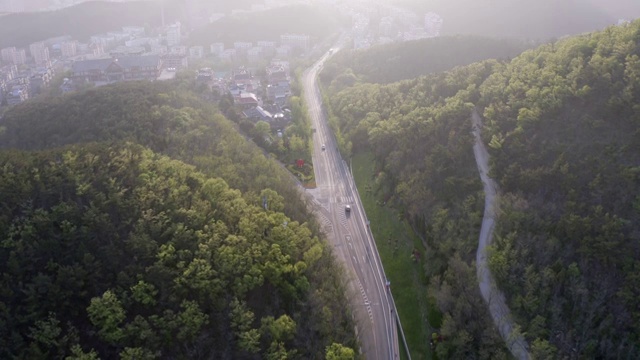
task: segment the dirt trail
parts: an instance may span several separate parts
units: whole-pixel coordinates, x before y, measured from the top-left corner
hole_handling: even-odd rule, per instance
[[[488,267],[487,248],[492,242],[496,216],[499,207],[497,193],[497,186],[494,180],[488,176],[488,165],[489,155],[480,135],[483,121],[475,108],[472,114],[473,132],[475,137],[474,152],[476,162],[483,184],[485,195],[485,209],[479,239],[476,263],[478,280],[481,293],[489,308],[491,316],[507,346],[516,359],[529,360],[528,346],[523,336],[512,331],[517,327],[506,304],[504,295],[498,288]]]

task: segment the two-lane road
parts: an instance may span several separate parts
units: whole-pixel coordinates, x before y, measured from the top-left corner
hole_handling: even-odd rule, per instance
[[[304,94],[312,124],[315,129],[313,159],[317,188],[309,191],[318,205],[318,212],[324,223],[324,228],[334,247],[335,254],[344,264],[348,274],[352,305],[356,319],[358,337],[361,345],[360,351],[366,359],[397,359],[399,350],[395,319],[395,311],[391,295],[386,285],[386,280],[375,244],[369,230],[366,218],[352,177],[338,150],[335,139],[328,125],[322,106],[320,92],[316,82],[317,75],[324,62],[331,54],[327,53],[303,74]],[[350,210],[345,209],[350,205]]]

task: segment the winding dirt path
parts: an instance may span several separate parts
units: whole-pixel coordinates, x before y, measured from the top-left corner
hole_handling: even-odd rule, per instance
[[[515,358],[523,360],[529,360],[528,346],[523,336],[519,333],[514,332],[516,325],[506,304],[504,294],[499,290],[489,269],[486,249],[492,241],[496,217],[499,207],[497,193],[497,184],[488,175],[488,165],[489,155],[485,146],[481,139],[482,120],[476,108],[474,109],[471,118],[473,125],[473,133],[475,137],[474,152],[476,162],[483,184],[485,195],[485,209],[479,239],[476,262],[478,282],[482,296],[487,303],[492,318],[507,346]]]

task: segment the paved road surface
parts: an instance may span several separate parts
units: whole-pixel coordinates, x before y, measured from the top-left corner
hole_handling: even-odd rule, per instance
[[[386,286],[386,280],[377,251],[369,230],[355,184],[347,166],[337,149],[336,142],[326,120],[321,104],[320,93],[316,82],[317,74],[323,63],[331,54],[327,53],[303,74],[304,95],[314,129],[315,127],[313,158],[317,188],[308,191],[313,197],[319,215],[337,258],[342,261],[347,271],[350,294],[356,322],[356,330],[361,346],[359,350],[366,359],[399,359],[398,341],[391,295]],[[345,210],[346,205],[350,205],[351,212]],[[320,147],[325,143],[325,151]],[[335,53],[339,48],[333,48]]]
[[[516,325],[505,302],[504,294],[498,289],[494,279],[488,267],[487,260],[486,247],[491,244],[494,230],[496,214],[498,209],[497,188],[495,181],[488,176],[488,163],[489,155],[480,135],[482,124],[482,119],[475,108],[472,114],[473,132],[475,136],[474,153],[479,172],[483,183],[485,195],[485,206],[477,253],[477,275],[482,296],[487,303],[494,322],[512,354],[518,359],[530,359],[525,339],[519,333],[516,337],[512,332]]]

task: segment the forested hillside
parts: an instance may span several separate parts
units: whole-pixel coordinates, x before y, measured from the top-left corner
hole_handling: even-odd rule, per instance
[[[118,3],[112,2],[91,1],[55,11],[10,14],[2,17],[0,24],[0,41],[0,48],[12,46],[21,47],[27,46],[31,43],[44,40],[48,38],[66,35],[81,41],[87,41],[90,36],[109,31],[117,31],[123,26],[157,26],[161,24],[161,13],[159,8],[154,8],[153,3],[146,1],[135,1]],[[180,14],[178,4],[171,5],[167,4],[165,21],[172,21]]]
[[[224,118],[214,106],[202,102],[193,94],[170,83],[158,82],[153,83],[129,82],[94,89],[62,97],[40,98],[12,108],[4,117],[2,126],[6,128],[4,134],[0,134],[0,148],[15,148],[27,150],[36,150],[56,147],[73,143],[131,141],[145,146],[155,151],[197,166],[205,174],[223,178],[230,186],[254,196],[265,188],[271,188],[286,198],[285,213],[301,221],[305,221],[306,207],[302,202],[288,173],[274,162],[265,158],[259,148],[247,142],[236,130],[230,121]]]
[[[340,274],[328,247],[324,245],[288,173],[243,138],[218,111],[175,83],[128,82],[55,98],[43,98],[13,107],[2,120],[0,162],[0,273],[0,358],[112,358],[135,359],[170,358],[324,358],[327,353],[352,353],[356,343]]]
[[[360,84],[331,95],[331,107],[343,143],[350,143],[355,151],[373,151],[378,167],[375,177],[378,192],[404,212],[427,245],[426,271],[431,280],[431,292],[444,316],[441,331],[445,340],[437,344],[437,354],[443,358],[497,358],[505,354],[479,294],[474,265],[483,201],[481,186],[473,157],[470,114],[474,106],[485,114],[485,141],[490,148],[492,163],[491,176],[498,181],[501,193],[501,210],[489,263],[528,342],[535,358],[635,358],[640,356],[640,262],[640,88],[640,21],[529,50],[510,62],[486,61],[443,73],[387,85]]]
[[[365,50],[344,50],[339,52],[326,63],[321,74],[321,80],[327,87],[338,77],[334,85],[338,86],[355,78],[362,82],[379,83],[390,83],[448,70],[458,66],[466,65],[488,59],[496,59],[509,60],[533,45],[524,41],[509,39],[498,39],[475,36],[444,36],[433,38],[375,46]]]

